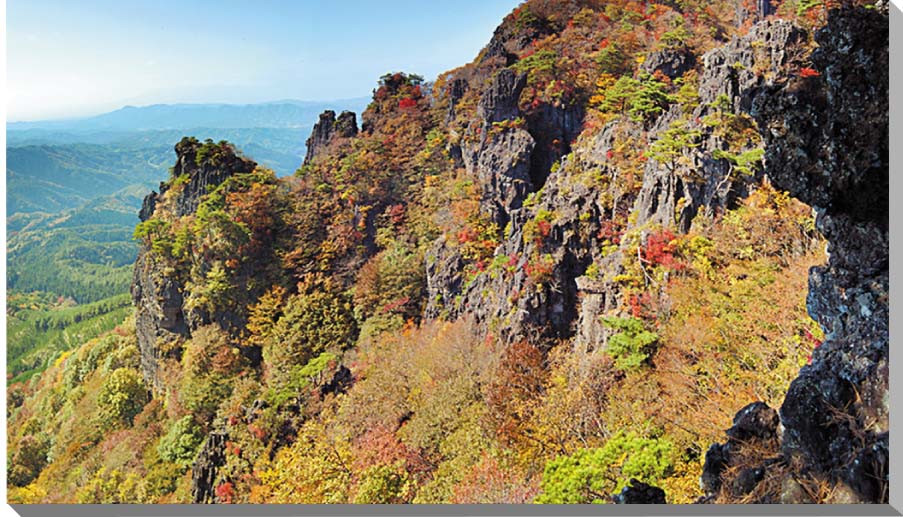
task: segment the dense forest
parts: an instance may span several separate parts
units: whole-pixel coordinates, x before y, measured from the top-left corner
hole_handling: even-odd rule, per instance
[[[10,334],[24,328],[55,332],[53,339],[24,341],[10,355],[8,476],[10,502],[149,503],[716,503],[887,502],[887,12],[870,2],[738,1],[528,0],[508,15],[475,60],[430,82],[411,72],[391,72],[380,78],[362,115],[324,111],[306,143],[306,158],[293,176],[280,177],[227,142],[184,137],[175,146],[176,160],[163,184],[144,199],[133,235],[140,252],[133,268],[112,255],[103,259],[118,273],[127,267],[132,302],[102,290],[90,267],[73,264],[73,278],[99,295],[75,307],[64,297],[25,295],[10,299]],[[60,232],[51,246],[77,261],[78,237]]]

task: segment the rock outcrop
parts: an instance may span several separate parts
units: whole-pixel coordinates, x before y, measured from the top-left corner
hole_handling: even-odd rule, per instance
[[[222,432],[214,432],[208,435],[192,467],[191,475],[192,477],[191,494],[193,502],[207,504],[219,502],[216,497],[217,478],[218,470],[226,461],[225,455],[227,435]]]
[[[319,120],[314,125],[311,135],[306,142],[306,154],[303,164],[310,163],[317,155],[322,153],[335,138],[349,138],[357,135],[358,131],[356,116],[353,112],[343,111],[337,118],[334,111],[330,110],[326,110],[319,116]]]
[[[877,11],[858,8],[830,12],[827,26],[814,35],[819,47],[812,55],[812,64],[820,75],[791,81],[758,97],[752,108],[765,135],[769,175],[777,185],[817,208],[817,226],[828,241],[829,264],[811,269],[807,307],[826,332],[826,338],[813,354],[812,363],[804,368],[790,387],[780,411],[784,431],[783,452],[788,461],[801,462],[808,469],[848,486],[861,502],[887,501],[888,374],[888,183],[889,179],[888,142],[888,17]]]
[[[192,330],[207,322],[199,315],[190,311],[184,306],[184,280],[146,246],[142,246],[135,264],[131,293],[136,309],[136,330],[141,358],[141,367],[144,378],[155,390],[164,388],[158,374],[159,360],[166,356],[178,358],[181,352],[181,343],[190,337]],[[218,185],[234,174],[252,172],[256,163],[235,153],[231,146],[200,142],[192,138],[185,138],[175,146],[177,157],[171,181],[160,185],[160,193],[153,192],[145,198],[140,214],[141,220],[146,221],[153,217],[164,217],[168,220],[175,220],[195,212],[201,199],[209,189]]]
[[[814,35],[819,48],[810,56],[814,72],[751,90],[749,108],[757,121],[766,144],[766,173],[774,184],[813,206],[817,213],[816,226],[828,241],[828,264],[811,269],[807,306],[810,314],[825,330],[826,338],[789,388],[780,409],[781,437],[779,447],[783,462],[792,467],[793,475],[823,480],[835,487],[835,502],[886,502],[888,495],[888,258],[888,19],[885,12],[858,8],[830,11],[827,25]],[[710,449],[702,482],[710,491],[718,485],[715,472],[722,463],[731,464],[722,445]],[[806,502],[808,498],[791,478],[785,487],[781,502]],[[749,475],[746,484],[755,484],[756,476]]]

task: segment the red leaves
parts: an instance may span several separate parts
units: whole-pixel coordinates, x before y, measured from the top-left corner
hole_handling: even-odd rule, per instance
[[[417,105],[417,101],[415,99],[411,98],[404,98],[400,100],[398,105],[400,109],[405,109],[414,107]]]
[[[241,454],[241,447],[237,444],[231,441],[227,441],[225,445],[226,451],[233,455],[240,456]]]
[[[551,277],[553,270],[553,265],[549,263],[540,260],[534,263],[528,263],[524,265],[524,271],[529,278],[537,282],[540,282]]]
[[[813,350],[818,348],[824,342],[816,338],[808,329],[804,329],[804,334],[807,339],[814,345]],[[807,364],[811,364],[812,360],[812,354],[810,353],[807,358]]]
[[[610,149],[606,152],[606,157],[609,161],[610,160],[614,157],[614,151]]]
[[[509,259],[506,264],[506,268],[512,268],[516,266],[520,259],[519,254],[509,255]]]
[[[227,481],[217,486],[215,490],[215,494],[220,503],[227,504],[231,504],[235,495],[234,485],[230,482]]]
[[[639,294],[631,294],[628,299],[628,305],[630,309],[630,312],[633,317],[648,320],[652,320],[656,319],[656,301],[649,292],[643,292]]]
[[[804,78],[818,77],[822,74],[813,68],[805,67],[801,69],[799,75]]]
[[[642,250],[642,258],[644,262],[653,266],[660,265],[670,270],[677,271],[682,270],[686,268],[686,264],[677,258],[675,254],[677,248],[673,243],[676,237],[670,230],[664,229],[659,232],[649,235],[645,246]]]
[[[405,296],[387,304],[382,308],[382,312],[387,314],[404,307],[411,301],[410,297]]]
[[[619,245],[622,233],[622,230],[616,222],[612,220],[606,220],[601,223],[599,233],[598,231],[597,237],[601,240],[605,241],[606,240],[615,245]]]
[[[396,225],[402,224],[404,222],[405,208],[404,204],[396,204],[389,207],[387,211],[387,214],[392,223]]]
[[[541,220],[537,222],[537,227],[539,238],[543,239],[549,236],[551,229],[551,224],[547,221]]]

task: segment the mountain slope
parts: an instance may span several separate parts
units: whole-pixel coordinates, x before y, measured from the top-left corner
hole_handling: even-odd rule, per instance
[[[428,83],[412,73],[386,73],[361,118],[325,111],[313,129],[305,162],[294,176],[280,179],[227,144],[181,139],[170,178],[142,202],[132,289],[136,318],[60,359],[31,384],[11,387],[13,501],[287,503],[887,502],[887,202],[887,11],[879,5],[828,11],[818,6],[718,3],[549,2],[532,0],[507,15],[477,59]]]

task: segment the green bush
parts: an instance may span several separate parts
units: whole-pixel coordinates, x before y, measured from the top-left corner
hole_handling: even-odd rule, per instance
[[[651,75],[645,72],[640,74],[639,79],[639,86],[635,92],[631,97],[628,111],[631,118],[636,121],[649,121],[664,112],[668,105],[674,102],[674,98],[668,94],[666,85]]]
[[[103,420],[108,423],[131,424],[133,419],[142,409],[148,400],[148,392],[138,371],[130,368],[119,368],[114,371],[104,381],[100,389],[97,400]]]
[[[199,427],[192,416],[186,415],[175,422],[161,439],[158,448],[159,457],[165,461],[174,463],[186,468],[192,463],[203,440],[203,436]]]
[[[399,462],[393,465],[375,465],[362,472],[358,490],[353,502],[357,504],[396,504],[405,502],[409,499],[415,488],[414,481],[404,467],[403,462]]]
[[[609,328],[620,331],[609,338],[607,347],[605,351],[615,362],[616,367],[622,370],[631,370],[639,368],[647,359],[652,352],[652,348],[657,342],[660,336],[645,329],[642,320],[634,318],[603,318],[603,323]]]
[[[609,439],[602,448],[582,449],[569,456],[561,456],[546,463],[541,484],[542,492],[534,501],[546,504],[570,504],[605,503],[610,495],[620,490],[633,478],[649,483],[655,484],[667,476],[672,469],[674,457],[674,447],[668,440],[661,438],[643,438],[632,432],[626,433],[622,432]]]
[[[296,396],[309,385],[312,378],[315,377],[328,368],[330,363],[337,359],[337,355],[325,351],[304,365],[296,365],[287,376],[285,381],[278,391],[272,391],[268,398],[270,403],[274,406],[278,407],[284,404],[290,399]]]
[[[304,365],[313,357],[327,350],[338,350],[353,344],[357,334],[357,326],[353,316],[351,304],[346,295],[332,292],[327,285],[318,285],[315,281],[310,281],[299,294],[289,297],[285,304],[283,314],[273,327],[270,338],[263,349],[263,358],[268,369],[271,381],[276,387],[291,382],[291,374],[295,366]]]

